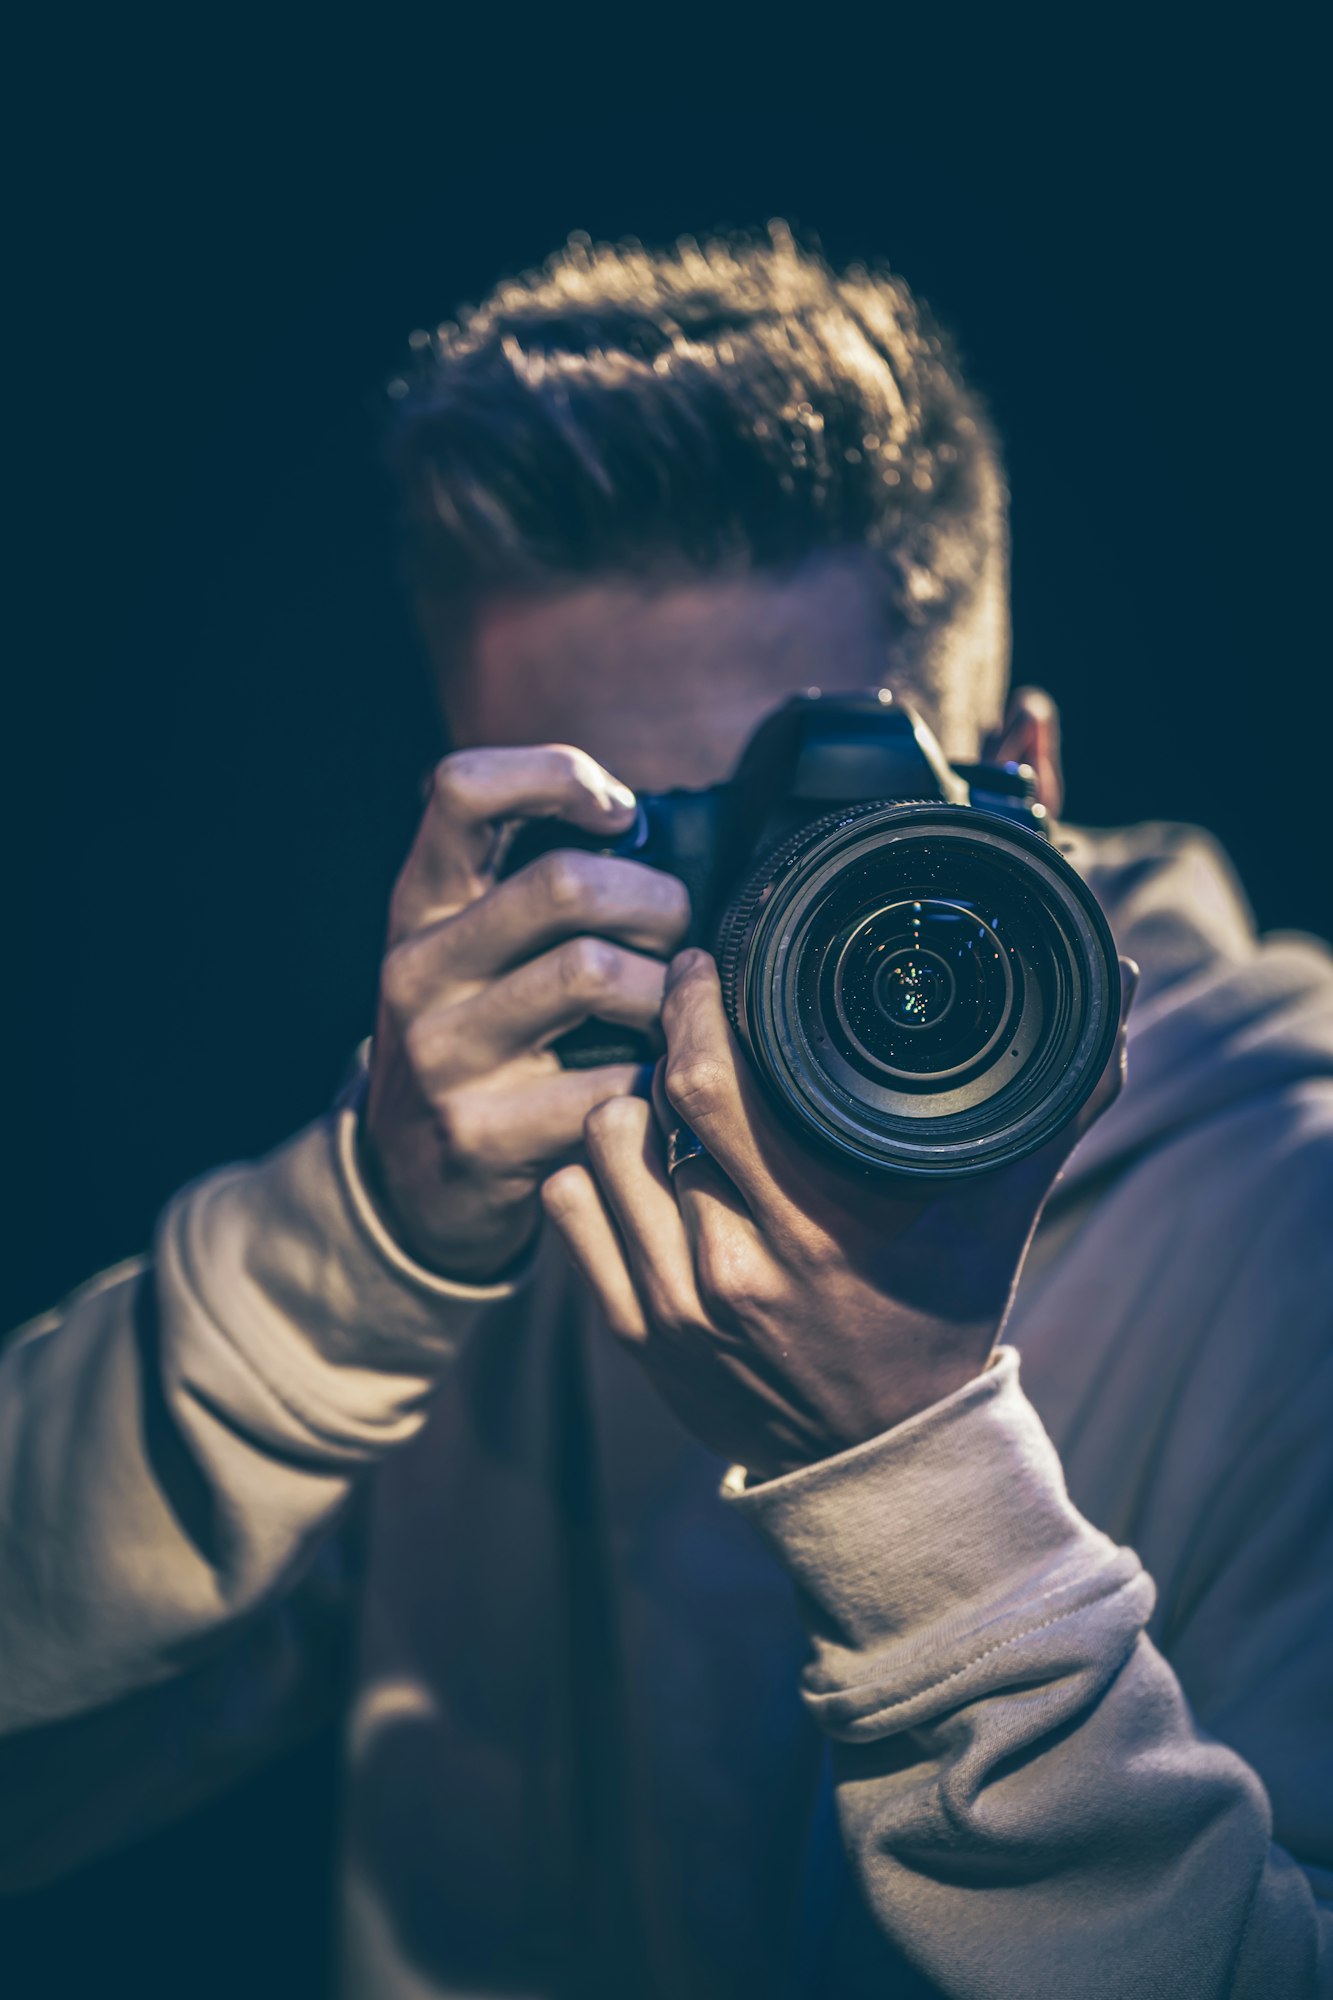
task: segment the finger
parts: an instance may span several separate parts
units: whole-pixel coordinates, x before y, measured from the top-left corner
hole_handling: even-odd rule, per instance
[[[425,1010],[413,1019],[407,1032],[415,1065],[439,1087],[488,1075],[525,1052],[544,1050],[560,1035],[593,1017],[638,1033],[651,1033],[658,1025],[666,969],[661,960],[625,950],[600,937],[575,938],[486,986],[464,1001]]]
[[[494,1177],[531,1178],[565,1162],[581,1147],[585,1120],[595,1105],[617,1096],[633,1094],[640,1086],[642,1067],[626,1064],[579,1071],[552,1070],[548,1075],[534,1075],[530,1065],[515,1066],[513,1071],[488,1078],[485,1084],[451,1090],[434,1101],[436,1120],[446,1157],[454,1169]]]
[[[1119,961],[1121,987],[1118,1031],[1116,1041],[1098,1084],[1075,1123],[1075,1136],[1080,1138],[1117,1099],[1124,1085],[1127,1069],[1128,1021],[1140,979],[1140,970],[1135,960],[1122,956]]]
[[[625,859],[561,848],[542,856],[450,917],[413,932],[390,950],[384,968],[386,991],[405,1016],[415,1012],[427,997],[440,997],[495,975],[580,932],[611,938],[633,949],[665,955],[675,948],[689,923],[689,894],[678,878]]]
[[[560,817],[583,829],[613,838],[629,824],[635,807],[634,795],[584,752],[566,745],[466,750],[449,755],[436,767],[427,808],[392,898],[390,937],[392,942],[454,910],[481,894],[487,884],[497,825],[512,817]]]
[[[1034,685],[1021,685],[1011,689],[1006,706],[1005,725],[1010,726],[1023,719],[1038,722],[1043,728],[1057,733],[1060,726],[1060,715],[1056,703],[1047,691]]]
[[[1121,999],[1119,1019],[1121,1030],[1126,1029],[1141,979],[1141,970],[1135,959],[1122,955],[1118,960],[1121,977]]]
[[[694,1131],[761,1223],[786,1223],[791,1205],[776,1181],[764,1155],[762,1140],[767,1121],[726,1018],[716,968],[709,954],[693,950],[678,955],[667,970],[661,1019],[667,1044],[663,1086],[674,1115]]]
[[[694,1255],[697,1273],[701,1255],[706,1264],[715,1245],[736,1226],[743,1226],[755,1244],[760,1240],[746,1203],[735,1186],[706,1151],[682,1160],[668,1176]],[[660,1129],[665,1136],[683,1125],[666,1097],[664,1059],[653,1067],[649,1098]]]
[[[690,1160],[673,1175],[673,1190],[691,1251],[696,1283],[702,1297],[716,1293],[719,1287],[712,1280],[718,1268],[747,1250],[759,1255],[764,1243],[746,1204],[735,1187],[711,1159]]]
[[[611,1331],[621,1339],[641,1346],[648,1338],[647,1322],[615,1224],[587,1168],[576,1164],[564,1167],[542,1184],[542,1207],[560,1234],[575,1265],[598,1300]]]
[[[665,1169],[659,1134],[650,1106],[639,1098],[619,1097],[595,1107],[584,1124],[584,1145],[597,1186],[617,1225],[633,1277],[651,1321],[667,1326],[698,1322],[703,1318],[694,1276],[693,1259],[681,1214]]]
[[[999,755],[991,761],[1005,762],[1015,758],[1027,763],[1035,774],[1038,796],[1049,811],[1058,815],[1062,811],[1063,795],[1059,710],[1051,696],[1040,687],[1024,686],[1011,690],[997,747]]]

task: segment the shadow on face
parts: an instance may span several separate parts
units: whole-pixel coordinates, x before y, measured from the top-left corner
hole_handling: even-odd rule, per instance
[[[658,581],[607,578],[544,593],[491,600],[479,607],[465,648],[458,646],[428,605],[422,615],[450,740],[459,747],[556,741],[581,747],[636,790],[712,784],[728,775],[757,721],[786,697],[812,686],[837,690],[893,683],[893,660],[872,581],[863,565],[826,559],[780,576],[751,573]]]

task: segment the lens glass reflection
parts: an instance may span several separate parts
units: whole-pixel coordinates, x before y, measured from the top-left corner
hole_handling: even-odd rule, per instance
[[[936,898],[910,897],[856,915],[825,960],[820,997],[845,1054],[859,1066],[911,1084],[951,1082],[991,1054],[1014,1020],[1021,975],[993,925],[973,907]]]
[[[957,989],[954,977],[945,960],[919,946],[907,948],[882,961],[873,979],[872,994],[876,1007],[894,1027],[912,1031],[937,1026],[953,1005]]]

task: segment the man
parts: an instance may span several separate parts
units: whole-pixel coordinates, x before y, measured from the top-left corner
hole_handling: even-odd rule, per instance
[[[500,829],[538,814],[611,836],[631,821],[635,790],[721,778],[756,720],[793,688],[886,685],[920,705],[952,754],[1029,761],[1048,807],[1061,804],[1055,714],[1041,696],[1006,697],[1005,493],[993,436],[938,335],[896,280],[830,270],[776,229],[767,244],[568,252],[431,339],[390,392],[417,596],[452,741],[393,899],[374,1045],[334,1113],[266,1161],[211,1176],[170,1205],[152,1258],[106,1274],[4,1351],[0,1446],[7,1872],[20,1885],[183,1808],[346,1700],[347,1803],[341,1980],[348,1995],[1277,1995],[1331,1991],[1328,1637],[1333,972],[1310,942],[1258,943],[1223,862],[1203,837],[1168,826],[1065,839],[1141,973],[1124,1094],[1041,1155],[945,1196],[861,1188],[818,1166],[772,1121],[729,1035],[708,956],[676,952],[689,915],[680,884],[631,861],[559,850],[499,880]],[[562,1071],[550,1044],[588,1017],[664,1034],[653,1094],[634,1065]],[[333,1663],[350,1623],[356,1664],[346,1692]]]

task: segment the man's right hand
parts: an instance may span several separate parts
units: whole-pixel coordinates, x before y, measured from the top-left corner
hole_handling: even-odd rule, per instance
[[[677,879],[627,860],[569,849],[549,852],[503,881],[494,872],[501,828],[516,817],[557,817],[611,840],[628,828],[635,798],[588,755],[566,746],[460,751],[440,762],[417,839],[394,890],[361,1143],[368,1181],[387,1222],[406,1250],[440,1274],[478,1282],[497,1276],[520,1257],[539,1227],[541,1182],[577,1152],[586,1115],[599,1102],[634,1090],[641,1074],[633,1064],[565,1072],[550,1046],[557,1037],[591,1016],[640,1030],[657,1026],[667,959],[687,930],[688,894]]]

